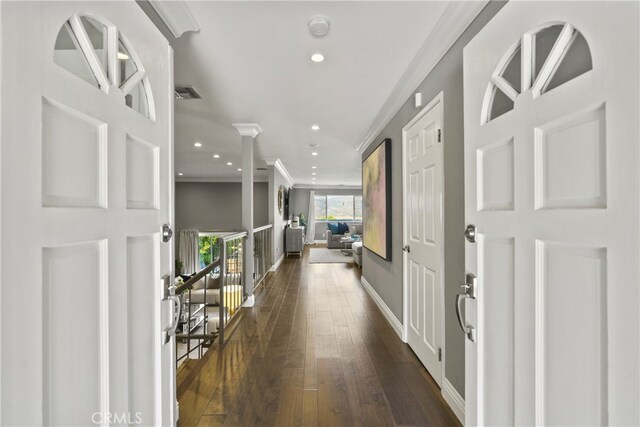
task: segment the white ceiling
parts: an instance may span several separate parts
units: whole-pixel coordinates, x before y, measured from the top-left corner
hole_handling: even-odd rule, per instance
[[[316,185],[361,185],[360,155],[355,148],[373,125],[376,116],[447,6],[449,2],[330,2],[326,1],[282,2],[208,2],[190,1],[188,5],[201,28],[200,33],[187,33],[175,43],[175,82],[179,85],[194,85],[205,100],[175,101],[175,135],[176,171],[184,173],[177,180],[240,180],[241,138],[231,124],[238,122],[256,122],[264,131],[257,139],[255,147],[255,167],[265,167],[264,158],[279,158],[297,184],[312,185],[312,165],[317,166]],[[331,22],[331,33],[323,39],[312,38],[307,29],[308,18],[318,14],[328,16]],[[327,59],[318,65],[308,59],[313,52],[322,52]],[[256,179],[265,179],[266,172],[256,172]],[[319,124],[320,131],[311,131],[311,124]],[[196,140],[204,145],[200,148],[193,147]],[[314,149],[308,147],[312,142],[320,145]],[[213,159],[214,152],[220,154],[220,159]],[[226,165],[227,160],[233,162],[232,168]],[[315,149],[319,156],[310,155]]]

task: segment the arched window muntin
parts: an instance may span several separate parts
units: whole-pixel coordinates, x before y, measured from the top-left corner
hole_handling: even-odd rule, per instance
[[[509,47],[496,66],[486,89],[481,112],[481,124],[485,124],[513,109],[516,98],[526,91],[530,91],[534,99],[583,74],[592,70],[592,60],[590,48],[582,33],[569,23],[555,21],[543,24],[525,33]]]
[[[74,14],[63,24],[58,33],[54,47],[54,62],[58,65],[105,93],[109,93],[116,88],[121,91],[126,105],[151,120],[155,122],[155,108],[147,74],[143,64],[135,49],[125,36],[110,22],[104,18],[89,14]]]

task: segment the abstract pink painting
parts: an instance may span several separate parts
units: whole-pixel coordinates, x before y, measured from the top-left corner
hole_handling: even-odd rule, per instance
[[[391,173],[390,169],[391,155],[391,139],[385,139],[378,145],[364,161],[362,169],[363,179],[363,246],[386,260],[391,260]]]

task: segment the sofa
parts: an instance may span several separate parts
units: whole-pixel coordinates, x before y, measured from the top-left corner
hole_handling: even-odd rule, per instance
[[[362,265],[362,257],[363,245],[362,241],[357,241],[352,244],[353,256],[354,261],[361,269]]]
[[[332,249],[342,249],[343,245],[340,241],[341,238],[344,237],[344,233],[342,234],[333,234],[327,225],[326,238],[327,236],[327,248]],[[348,223],[349,229],[349,234],[355,234],[362,235],[363,230],[363,226],[361,222],[359,223]]]

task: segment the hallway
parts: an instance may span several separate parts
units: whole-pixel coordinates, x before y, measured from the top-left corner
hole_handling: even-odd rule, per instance
[[[308,264],[309,248],[301,259],[287,258],[257,294],[255,308],[247,309],[238,328],[226,342],[222,350],[216,347],[207,352],[201,365],[179,374],[178,395],[180,406],[180,425],[278,426],[297,425],[353,426],[392,425],[461,425],[444,401],[437,386],[408,347],[401,342],[359,282],[360,271],[351,264]]]

